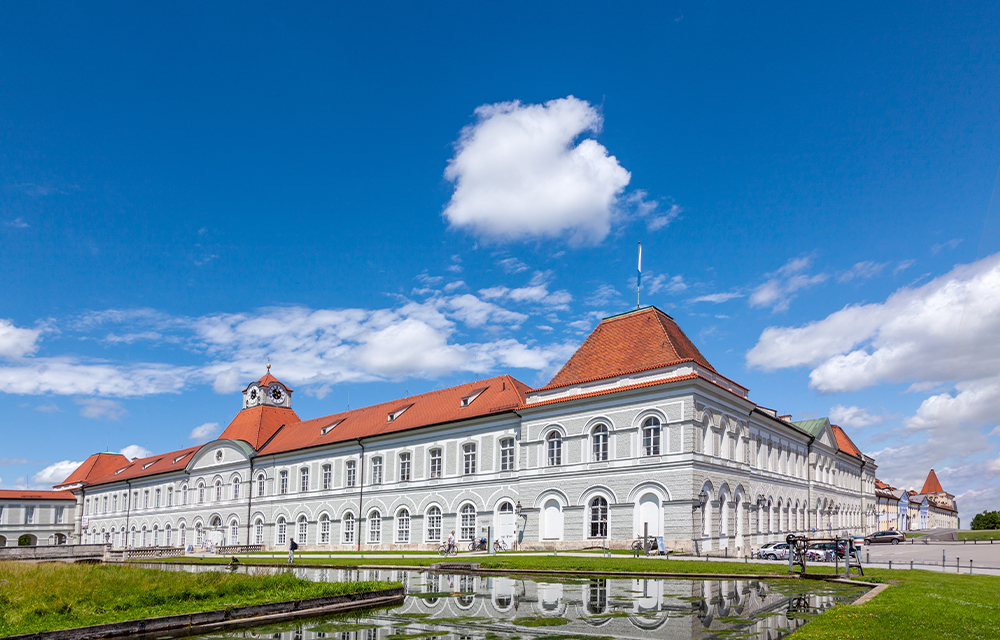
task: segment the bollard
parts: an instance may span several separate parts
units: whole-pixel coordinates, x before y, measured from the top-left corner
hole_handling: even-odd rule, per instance
[[[914,569],[913,568],[913,561],[911,558],[910,565],[910,570]]]
[[[893,569],[892,568],[892,562],[890,559],[888,565],[889,570]]]
[[[960,571],[959,566],[959,558],[956,557],[956,573],[958,573]]]
[[[973,562],[970,558],[969,564],[970,562],[970,575],[972,575],[972,564]]]

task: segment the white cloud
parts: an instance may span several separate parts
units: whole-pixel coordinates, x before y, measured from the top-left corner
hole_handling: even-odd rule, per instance
[[[630,181],[630,175],[604,147],[589,137],[577,142],[581,134],[600,132],[603,120],[598,110],[585,101],[570,96],[540,105],[526,105],[516,101],[479,106],[476,110],[477,122],[464,128],[457,143],[455,156],[450,160],[444,175],[456,188],[443,213],[453,227],[466,228],[480,235],[498,239],[568,236],[573,243],[598,243],[608,235],[613,212],[619,195]]]
[[[102,418],[117,421],[128,413],[119,402],[107,399],[90,398],[86,399],[77,400],[76,403],[81,406],[80,414],[85,417],[94,419],[98,419]]]
[[[955,238],[942,243],[936,244],[931,247],[931,253],[935,255],[941,251],[946,248],[953,250],[959,246],[963,240],[959,238]]]
[[[585,303],[590,306],[605,306],[612,302],[617,302],[621,296],[614,286],[609,284],[604,284],[599,286],[591,296],[586,299]]]
[[[908,260],[900,261],[897,265],[893,270],[894,275],[898,273],[907,269],[917,262],[916,260],[910,259]]]
[[[678,294],[687,290],[688,286],[683,280],[683,276],[679,275],[671,277],[667,274],[657,274],[648,280],[645,287],[650,295],[654,295],[662,291],[672,294]]]
[[[4,226],[15,228],[27,228],[31,226],[24,221],[23,217],[15,217],[17,218],[9,219],[4,221]]]
[[[773,274],[769,274],[770,278],[754,290],[749,299],[750,307],[771,307],[773,312],[778,312],[787,310],[796,293],[800,290],[819,284],[828,278],[824,273],[811,276],[801,273],[811,265],[811,257],[799,257],[791,260]]]
[[[949,429],[956,429],[963,425],[978,427],[1000,423],[1000,375],[982,379],[960,382],[955,385],[957,393],[953,395],[947,392],[931,396],[923,401],[914,416],[907,418],[904,422],[905,426],[914,430],[925,430],[937,427]]]
[[[21,358],[35,353],[38,347],[37,341],[42,331],[41,329],[28,329],[16,327],[10,320],[0,319],[0,357],[13,358]]]
[[[34,358],[21,360],[14,366],[0,366],[0,390],[9,393],[32,395],[51,393],[63,395],[94,395],[120,397],[138,396],[162,393],[176,393],[183,389],[191,377],[192,368],[152,363],[134,365],[94,364],[82,362],[77,358]]]
[[[549,274],[544,272],[536,272],[527,286],[513,289],[502,286],[498,286],[480,290],[479,292],[484,298],[491,299],[505,298],[517,302],[539,304],[557,310],[563,310],[568,309],[568,303],[572,301],[572,296],[567,290],[549,291],[547,280]]]
[[[883,271],[888,263],[876,263],[872,261],[865,261],[859,262],[843,273],[837,278],[839,282],[844,283],[854,280],[860,280],[869,279],[877,275]]]
[[[83,463],[65,460],[53,464],[46,467],[32,476],[31,483],[47,488],[61,483],[74,471]]]
[[[867,409],[854,406],[846,406],[838,404],[830,409],[829,418],[832,423],[842,427],[853,428],[860,428],[882,424],[885,419],[885,415],[877,415],[870,413]]]
[[[523,272],[529,269],[528,265],[515,257],[509,257],[498,261],[497,264],[507,273],[511,273],[511,274]]]
[[[454,281],[449,283],[444,286],[444,291],[447,293],[451,293],[458,289],[466,286],[466,282],[460,280],[458,281]]]
[[[692,303],[705,302],[713,303],[717,304],[726,302],[732,299],[743,297],[743,294],[739,292],[724,292],[722,293],[709,294],[693,298],[687,301]]]
[[[471,327],[478,327],[491,322],[507,324],[514,326],[518,326],[528,319],[527,315],[507,310],[495,304],[481,300],[470,294],[465,294],[446,298],[440,300],[440,306],[448,311],[452,316]]]
[[[646,190],[635,190],[624,198],[624,206],[631,210],[630,214],[639,219],[645,221],[648,230],[653,232],[668,226],[673,220],[677,219],[682,211],[681,207],[675,204],[671,204],[664,209],[658,201],[649,199]]]
[[[951,378],[970,380],[995,375],[1000,369],[1000,253],[968,265],[962,265],[918,288],[901,288],[881,304],[853,305],[801,327],[767,328],[746,357],[750,366],[769,370],[807,365],[815,366],[810,375],[810,386],[821,391],[853,391],[884,382],[942,382]]]
[[[127,446],[120,450],[120,453],[130,460],[140,458],[146,458],[152,456],[153,452],[139,445],[133,444]]]
[[[214,422],[205,423],[193,429],[189,435],[189,439],[196,441],[200,444],[214,439],[219,430],[219,424]]]

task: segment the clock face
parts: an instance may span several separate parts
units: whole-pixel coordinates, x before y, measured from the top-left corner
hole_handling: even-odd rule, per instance
[[[271,399],[275,404],[280,404],[284,402],[285,396],[283,389],[277,385],[272,385],[269,390],[269,394]]]
[[[249,390],[247,398],[247,406],[254,406],[258,404],[260,400],[260,393],[258,387],[254,387]]]

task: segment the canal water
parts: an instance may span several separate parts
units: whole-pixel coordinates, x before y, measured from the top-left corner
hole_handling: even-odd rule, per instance
[[[635,579],[631,578],[540,579],[431,573],[418,571],[330,569],[304,567],[285,569],[304,579],[319,581],[392,580],[404,583],[407,595],[404,603],[395,608],[215,634],[211,638],[246,638],[284,640],[574,640],[688,640],[718,638],[750,638],[764,640],[782,638],[827,609],[854,600],[866,591],[862,588],[819,581],[781,580]],[[213,566],[157,565],[178,570],[221,570]]]

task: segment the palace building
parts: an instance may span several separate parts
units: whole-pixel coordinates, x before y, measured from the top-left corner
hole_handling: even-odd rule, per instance
[[[859,451],[845,432],[825,419],[796,422],[749,399],[748,389],[717,372],[670,316],[651,306],[604,319],[549,383],[534,389],[507,374],[350,411],[302,420],[293,409],[293,390],[269,373],[244,389],[241,409],[216,441],[131,461],[118,454],[96,453],[57,488],[76,497],[71,542],[109,544],[115,547],[242,545],[285,548],[292,536],[303,549],[435,549],[454,530],[460,542],[486,536],[487,526],[495,537],[522,548],[628,547],[643,532],[662,538],[667,549],[734,555],[791,532],[862,533],[875,529],[875,460]]]

